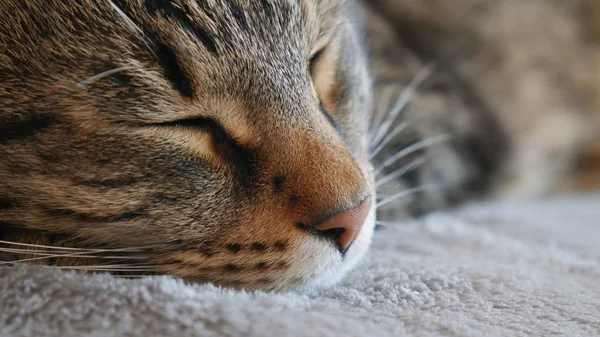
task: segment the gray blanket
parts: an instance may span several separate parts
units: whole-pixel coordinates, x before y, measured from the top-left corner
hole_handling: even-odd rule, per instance
[[[532,335],[600,336],[600,196],[596,195],[524,204],[474,205],[452,213],[435,214],[423,219],[384,228],[377,232],[372,251],[361,265],[339,287],[323,290],[307,290],[290,293],[250,293],[203,285],[188,284],[168,277],[157,277],[135,280],[118,279],[108,275],[87,275],[40,267],[22,266],[0,269],[0,336],[40,337],[45,336],[321,336],[518,336]]]

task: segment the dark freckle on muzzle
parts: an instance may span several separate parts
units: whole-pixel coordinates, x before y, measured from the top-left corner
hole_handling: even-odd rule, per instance
[[[227,249],[231,252],[235,254],[239,253],[239,252],[241,249],[241,245],[239,244],[229,244],[228,246],[227,244]]]
[[[285,251],[287,248],[287,243],[282,241],[279,241],[274,244],[275,248],[279,251]]]
[[[262,261],[258,263],[254,266],[254,269],[265,269],[267,266],[267,262],[263,261]]]
[[[273,178],[273,189],[275,193],[281,193],[283,190],[283,186],[286,180],[285,181],[285,177],[278,175]]]
[[[224,268],[225,271],[227,272],[231,272],[238,271],[240,269],[239,266],[238,266],[234,264],[227,264]]]
[[[296,195],[290,195],[288,199],[291,204],[295,204],[299,201],[299,197]]]
[[[257,251],[264,251],[268,248],[267,247],[264,243],[257,242],[252,244],[251,249]]]

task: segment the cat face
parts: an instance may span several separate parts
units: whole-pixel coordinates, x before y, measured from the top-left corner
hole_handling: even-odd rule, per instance
[[[249,288],[278,289],[334,283],[358,261],[369,245],[374,223],[374,180],[368,160],[367,131],[371,92],[359,35],[348,3],[343,1],[216,0],[212,1],[133,1],[39,0],[26,2],[7,1],[0,8],[3,17],[12,18],[1,28],[0,67],[1,151],[3,159],[0,165],[1,233],[24,227],[23,240],[43,237],[48,245],[77,248],[89,253],[88,259],[64,255],[33,261],[68,266],[89,266],[92,271],[109,262],[117,272],[145,271],[170,274],[192,280]],[[91,254],[89,248],[105,248],[107,252]]]

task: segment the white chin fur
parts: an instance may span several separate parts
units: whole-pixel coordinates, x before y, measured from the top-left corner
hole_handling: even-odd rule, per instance
[[[297,253],[297,258],[298,265],[302,266],[304,271],[310,270],[312,272],[303,275],[308,277],[308,282],[301,288],[320,288],[332,286],[340,281],[361,259],[365,254],[369,248],[374,230],[376,210],[373,204],[363,227],[354,242],[342,258],[336,248],[331,245],[324,245],[322,241],[316,242],[311,240],[301,246]]]

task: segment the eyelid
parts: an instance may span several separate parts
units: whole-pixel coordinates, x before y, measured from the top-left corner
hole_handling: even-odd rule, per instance
[[[309,60],[309,61],[311,65],[315,62],[319,60],[324,53],[327,48],[326,46],[325,46],[320,49],[319,49],[314,53],[311,56]]]
[[[310,54],[310,59],[311,61],[316,59],[316,56],[319,56],[323,54],[323,53],[327,48],[330,43],[330,39],[320,39],[314,46]]]

